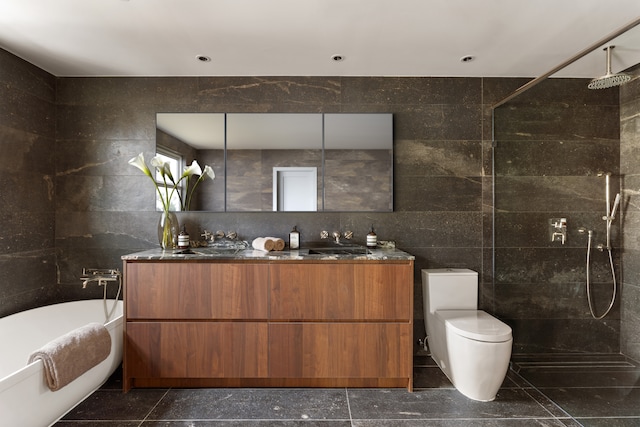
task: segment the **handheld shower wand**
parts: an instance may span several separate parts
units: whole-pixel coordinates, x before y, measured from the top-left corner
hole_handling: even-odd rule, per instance
[[[596,175],[605,177],[605,188],[606,210],[606,215],[602,217],[606,225],[606,247],[602,247],[602,245],[598,245],[598,249],[607,251],[610,270],[612,278],[612,296],[607,309],[604,313],[598,316],[595,312],[595,308],[592,300],[591,291],[591,283],[590,272],[592,240],[593,234],[591,230],[587,230],[583,228],[577,230],[582,233],[588,231],[588,241],[586,259],[586,291],[590,313],[594,319],[602,319],[610,312],[616,299],[617,289],[617,282],[612,253],[611,241],[611,227],[621,201],[620,193],[617,193],[612,207],[610,203],[610,179],[611,173],[600,172]]]
[[[621,198],[620,193],[618,193],[615,198],[613,206],[611,210],[610,217],[611,220],[615,219],[615,215],[617,210],[618,209]]]
[[[614,199],[613,207],[611,206],[610,199],[610,180],[611,172],[604,173],[599,171],[598,176],[605,176],[605,191],[606,211],[606,215],[601,218],[606,222],[606,248],[609,249],[611,248],[610,235],[610,231],[612,223],[615,218],[615,215],[620,203],[620,193],[617,193]]]

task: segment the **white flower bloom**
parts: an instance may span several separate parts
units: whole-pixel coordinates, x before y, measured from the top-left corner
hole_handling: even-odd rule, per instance
[[[173,177],[171,169],[171,165],[167,162],[166,161],[163,165],[162,171],[161,172],[163,176],[167,176],[170,180],[172,183],[176,184],[176,183]]]
[[[215,179],[215,173],[212,168],[208,165],[205,165],[204,171],[203,171],[202,175],[206,177],[206,176],[210,177],[211,180]]]
[[[151,172],[147,166],[145,162],[144,156],[142,152],[139,155],[131,159],[130,159],[128,163],[138,168],[139,169],[148,176],[152,178]]]
[[[191,165],[187,168],[185,170],[183,173],[183,177],[189,176],[196,175],[200,176],[203,173],[201,168],[196,160],[194,160]]]
[[[160,156],[154,156],[151,160],[150,162],[151,166],[160,170],[164,169],[166,162],[164,162]]]

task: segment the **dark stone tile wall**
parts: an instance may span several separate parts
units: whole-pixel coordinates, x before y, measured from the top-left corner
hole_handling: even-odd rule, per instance
[[[640,197],[640,165],[638,161],[640,157],[640,66],[629,72],[634,76],[633,80],[620,88],[621,151],[620,156],[623,193],[623,214],[621,222],[623,233],[622,245],[623,249],[622,260],[623,269],[621,298],[622,302],[621,312],[622,322],[621,352],[636,360],[640,360]]]
[[[19,311],[48,304],[57,298],[55,250],[55,87],[56,81],[53,76],[0,49],[0,203],[2,207],[0,219],[0,311],[0,317]]]
[[[620,162],[618,91],[589,91],[583,79],[552,79],[544,82],[496,110],[495,187],[495,313],[514,328],[514,352],[523,353],[554,352],[589,352],[618,353],[620,346],[620,305],[618,300],[610,314],[603,320],[594,320],[589,312],[586,290],[586,250],[589,239],[577,229],[583,227],[594,231],[594,245],[605,242],[605,179],[596,175],[600,171],[611,171],[611,201],[619,190]],[[603,313],[610,301],[613,284],[606,253],[594,249],[591,254],[591,286],[597,314]],[[567,239],[565,244],[550,241],[550,222],[551,218],[567,218]],[[612,238],[616,273],[620,278],[620,227],[614,224]]]
[[[157,246],[156,228],[159,214],[155,212],[153,187],[146,176],[126,163],[141,151],[150,160],[155,148],[155,113],[160,112],[389,112],[394,114],[394,213],[356,213],[187,212],[178,214],[192,236],[204,230],[235,230],[245,240],[266,234],[286,238],[294,224],[300,229],[303,241],[317,240],[321,230],[351,230],[362,244],[372,223],[381,240],[395,239],[399,247],[415,255],[415,338],[424,337],[420,272],[421,268],[466,267],[481,272],[481,307],[512,324],[516,335],[515,351],[617,351],[619,309],[605,322],[593,323],[586,318],[584,301],[577,302],[583,271],[584,243],[572,227],[568,245],[560,249],[545,242],[547,217],[568,214],[572,223],[596,228],[600,210],[598,178],[594,178],[594,157],[618,174],[619,153],[610,150],[609,142],[617,137],[617,100],[602,92],[575,97],[574,86],[583,82],[559,81],[549,87],[539,86],[525,102],[510,103],[498,119],[506,120],[500,136],[500,148],[509,160],[499,167],[497,202],[496,259],[498,271],[493,283],[491,105],[523,83],[520,79],[440,78],[299,77],[151,78],[59,78],[50,80],[56,92],[29,109],[0,100],[0,114],[18,116],[21,120],[42,125],[37,114],[55,101],[56,113],[47,137],[50,143],[55,129],[56,148],[45,162],[56,197],[49,200],[49,212],[56,218],[46,247],[51,255],[50,268],[58,299],[96,298],[102,296],[102,288],[81,289],[79,277],[83,267],[120,267],[120,255]],[[22,281],[16,290],[2,282],[0,295],[28,294],[29,285]],[[15,266],[13,276],[32,276],[34,261]],[[32,214],[40,208],[32,206],[33,199],[19,195],[20,203]],[[12,301],[4,310],[19,311],[22,305]],[[32,222],[20,232],[34,234]],[[595,269],[598,280],[606,274],[602,267]],[[10,56],[0,58],[4,62],[20,61]],[[29,167],[22,165],[18,170],[26,176]],[[37,75],[29,79],[32,85],[40,79]],[[611,115],[615,118],[600,120],[602,114]],[[31,126],[20,125],[18,134]],[[39,305],[36,296],[28,304]]]
[[[157,213],[153,211],[153,187],[146,177],[126,162],[142,150],[149,159],[154,150],[155,112],[389,112],[394,114],[395,200],[393,213],[306,213],[302,214],[261,212],[223,213],[185,212],[178,216],[191,235],[198,235],[203,230],[235,230],[245,239],[268,235],[286,238],[294,224],[300,229],[303,241],[318,240],[321,230],[352,230],[361,244],[373,223],[380,239],[396,239],[398,246],[416,255],[416,336],[424,336],[419,269],[449,266],[483,270],[483,100],[481,79],[453,78],[232,78],[61,78],[58,82],[58,140],[61,147],[58,157],[60,172],[56,184],[59,191],[57,237],[61,281],[70,297],[89,294],[79,289],[78,276],[84,266],[107,267],[119,266],[119,255],[156,246]],[[82,157],[70,156],[80,150]]]

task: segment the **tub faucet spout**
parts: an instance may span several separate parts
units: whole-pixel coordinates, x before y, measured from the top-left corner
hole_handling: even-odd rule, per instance
[[[80,278],[84,290],[88,284],[94,281],[97,281],[99,286],[106,285],[107,282],[112,281],[119,281],[121,276],[120,270],[116,269],[103,269],[87,268],[83,268],[83,274]]]

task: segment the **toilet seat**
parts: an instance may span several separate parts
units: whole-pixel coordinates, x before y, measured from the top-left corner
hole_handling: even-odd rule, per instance
[[[437,310],[434,315],[445,323],[446,327],[451,329],[457,334],[463,337],[478,341],[487,342],[504,342],[512,339],[512,331],[510,327],[496,318],[481,310]]]

